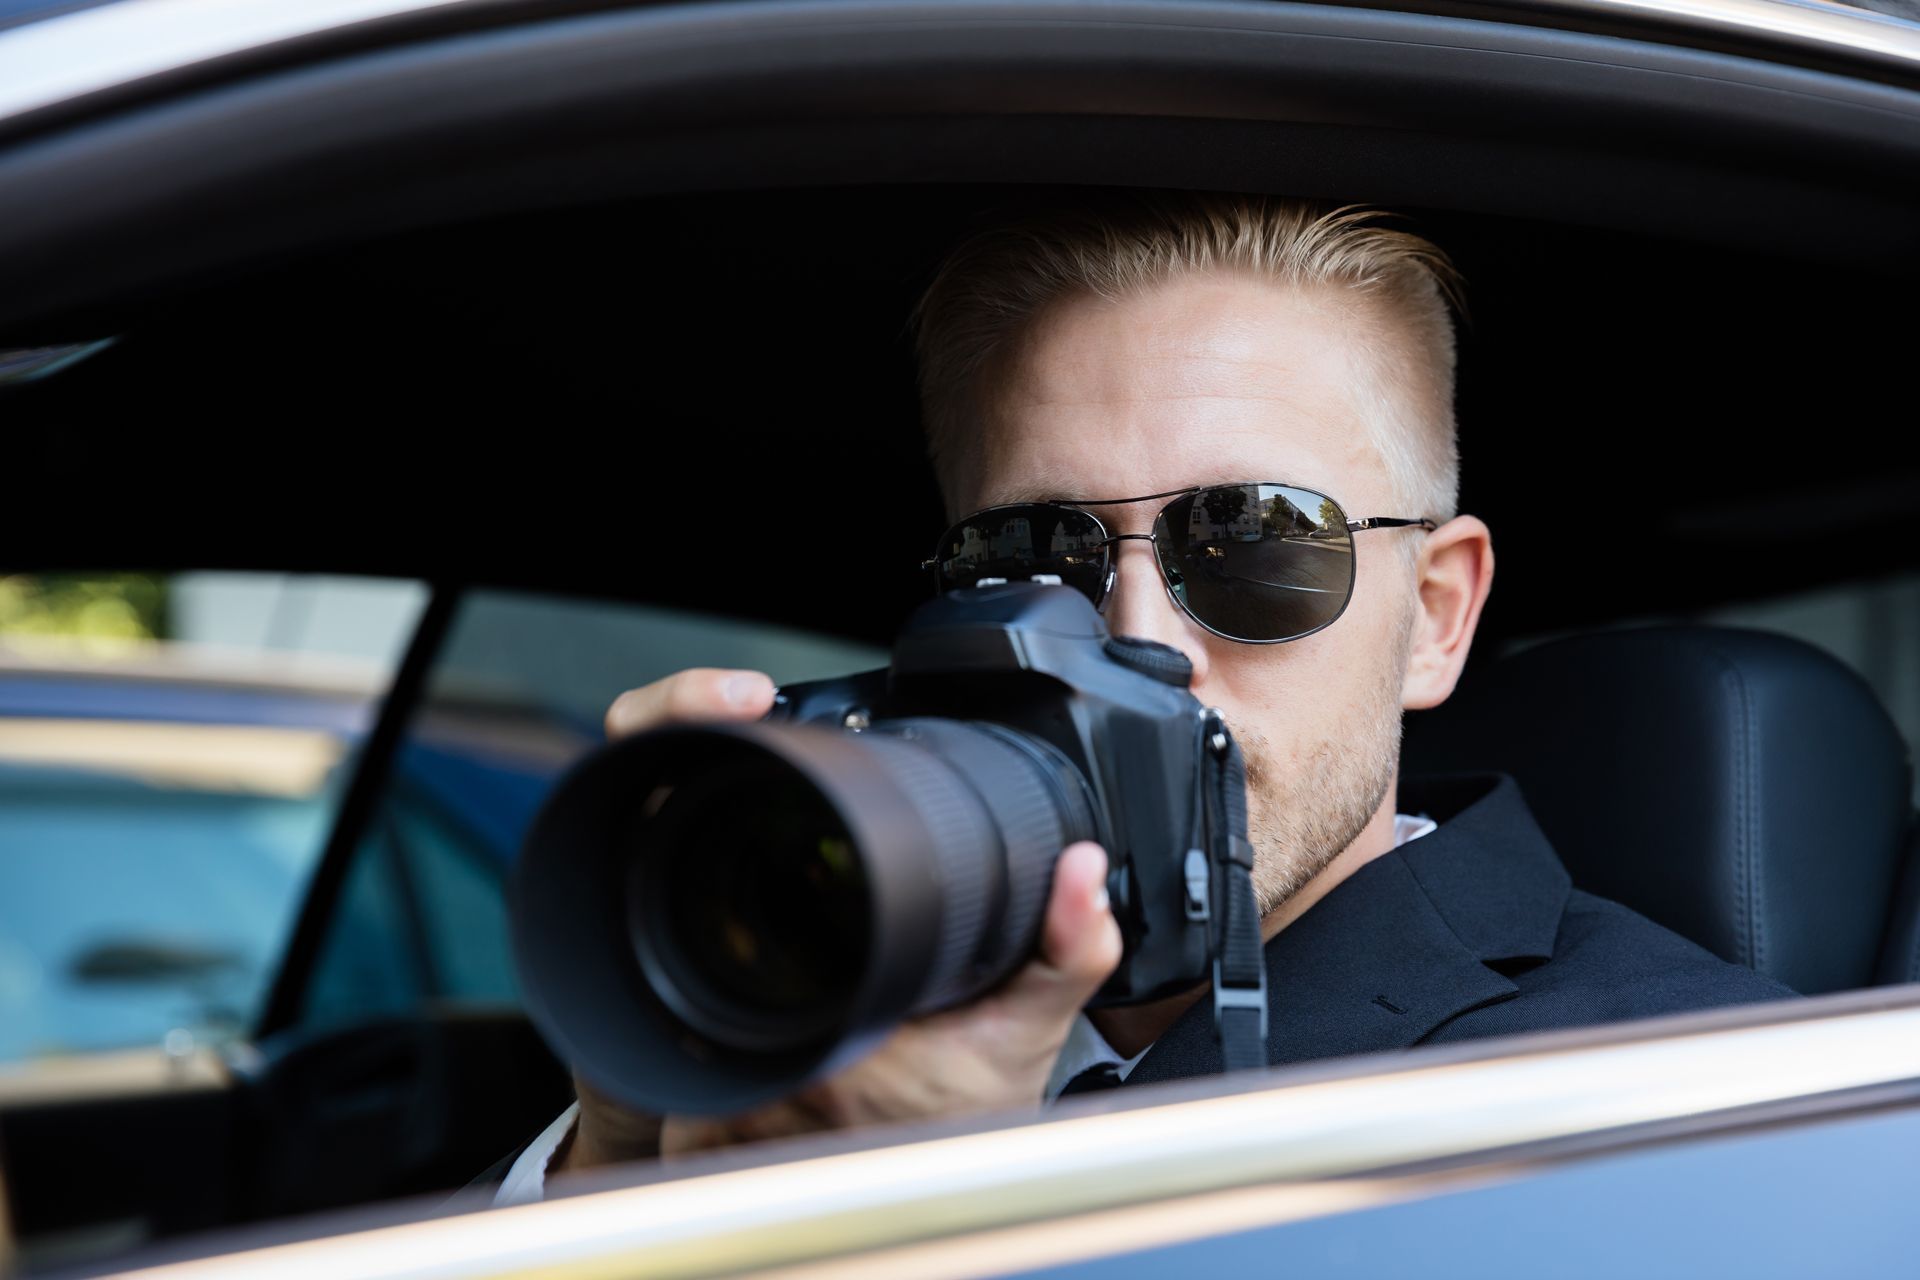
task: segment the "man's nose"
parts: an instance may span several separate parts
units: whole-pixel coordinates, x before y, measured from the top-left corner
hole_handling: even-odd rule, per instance
[[[1116,635],[1126,635],[1157,641],[1181,649],[1193,666],[1192,684],[1199,687],[1208,669],[1205,632],[1180,609],[1169,593],[1157,563],[1155,546],[1147,541],[1129,539],[1115,544],[1115,581],[1106,601],[1105,617],[1109,630]]]

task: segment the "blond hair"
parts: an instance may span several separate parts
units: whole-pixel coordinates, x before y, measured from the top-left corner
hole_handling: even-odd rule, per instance
[[[996,226],[964,241],[945,261],[913,311],[920,393],[928,450],[949,506],[954,502],[957,472],[978,462],[991,373],[1031,321],[1054,300],[1083,291],[1116,301],[1180,274],[1232,269],[1296,287],[1343,286],[1376,303],[1372,315],[1397,317],[1412,341],[1411,363],[1404,342],[1367,343],[1369,358],[1358,361],[1365,385],[1354,388],[1403,511],[1350,513],[1452,518],[1458,504],[1459,464],[1453,405],[1456,351],[1450,306],[1465,318],[1461,276],[1442,250],[1418,235],[1377,225],[1397,215],[1365,207],[1271,197],[1194,193],[1107,196]]]

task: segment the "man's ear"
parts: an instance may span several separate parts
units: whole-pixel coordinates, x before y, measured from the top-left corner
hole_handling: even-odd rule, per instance
[[[1466,660],[1493,577],[1494,561],[1489,528],[1477,516],[1459,515],[1428,534],[1415,568],[1416,610],[1402,697],[1403,709],[1418,710],[1436,707],[1450,697]]]

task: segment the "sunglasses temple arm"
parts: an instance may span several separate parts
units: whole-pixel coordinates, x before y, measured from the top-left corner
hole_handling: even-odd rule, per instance
[[[1429,518],[1413,518],[1371,517],[1359,520],[1351,520],[1346,523],[1346,527],[1349,532],[1367,531],[1372,529],[1402,527],[1420,527],[1430,532],[1438,527],[1436,522]]]

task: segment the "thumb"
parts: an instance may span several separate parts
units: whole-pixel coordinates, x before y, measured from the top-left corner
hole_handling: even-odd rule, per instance
[[[1069,846],[1057,861],[1038,954],[1005,985],[999,1001],[1010,1011],[1039,1020],[1068,1021],[1093,996],[1118,964],[1123,951],[1119,926],[1111,913],[1106,885],[1108,859],[1100,844],[1085,841]]]

